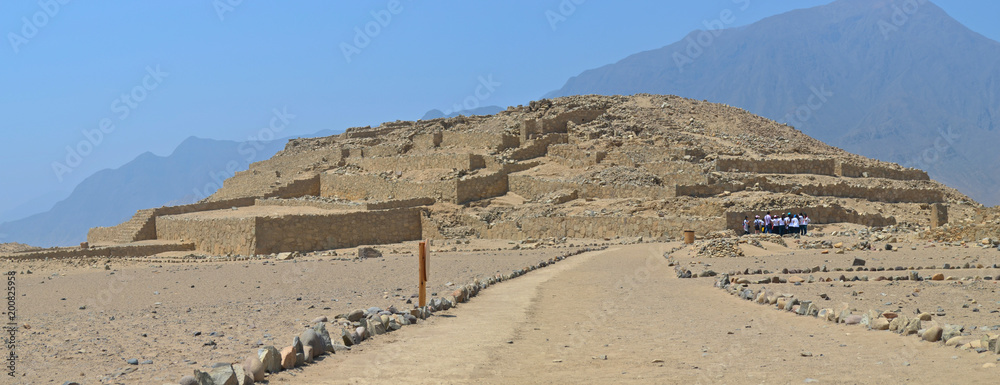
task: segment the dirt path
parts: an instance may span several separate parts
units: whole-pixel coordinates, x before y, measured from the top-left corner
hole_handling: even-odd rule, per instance
[[[996,355],[978,355],[885,332],[865,332],[861,327],[829,324],[810,317],[800,317],[736,299],[713,287],[708,279],[676,280],[661,255],[670,245],[635,245],[582,255],[491,289],[443,317],[436,317],[423,325],[378,338],[357,351],[328,358],[301,371],[276,376],[271,383],[319,384],[392,382],[423,383],[769,383],[815,383],[826,384],[885,383],[995,383],[998,368],[982,368],[983,363],[996,361]]]

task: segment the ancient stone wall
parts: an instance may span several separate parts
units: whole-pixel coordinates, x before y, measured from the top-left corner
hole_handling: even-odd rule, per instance
[[[595,150],[586,150],[570,144],[554,144],[548,148],[548,156],[557,163],[567,166],[577,168],[581,168],[598,164],[607,156],[607,152]]]
[[[324,197],[334,197],[353,201],[368,200],[386,201],[425,198],[461,204],[468,202],[506,194],[508,190],[507,173],[503,170],[466,177],[464,179],[454,180],[419,182],[389,179],[376,175],[351,175],[328,172],[322,175],[320,195]]]
[[[609,152],[603,161],[604,163],[634,167],[652,163],[667,162],[683,160],[688,161],[695,161],[704,157],[705,155],[701,150],[677,146],[666,148],[662,146],[648,145],[628,144]]]
[[[542,179],[533,176],[512,174],[509,178],[509,190],[528,199],[534,199],[552,192],[563,189],[576,190],[581,198],[609,199],[622,198],[637,198],[653,200],[671,198],[676,196],[673,186],[649,186],[645,187],[614,185],[608,186],[594,184]]]
[[[314,176],[306,178],[294,180],[263,195],[266,198],[270,197],[287,198],[292,198],[306,196],[319,196],[320,182],[318,174]]]
[[[552,117],[525,120],[521,126],[521,134],[520,138],[522,142],[551,133],[567,133],[567,123],[582,124],[589,122],[604,114],[606,109],[590,109],[580,108],[570,111],[560,113]]]
[[[62,248],[51,250],[40,250],[2,255],[3,258],[11,258],[19,260],[54,259],[69,258],[92,257],[134,257],[154,255],[159,253],[177,251],[192,251],[196,249],[193,243],[164,242],[162,243],[140,244],[119,245],[104,247],[91,247],[86,249],[76,248]]]
[[[830,158],[822,159],[753,159],[734,157],[721,157],[716,160],[716,170],[724,172],[746,172],[780,174],[810,174],[836,176],[837,162],[835,159]]]
[[[452,147],[482,149],[501,151],[512,148],[516,148],[520,146],[520,142],[517,136],[504,133],[499,134],[495,133],[464,131],[460,132],[452,131],[443,131],[440,147]]]
[[[948,223],[948,215],[947,206],[940,204],[935,204],[931,206],[932,212],[930,222],[930,227],[934,229],[944,225]]]
[[[433,149],[439,147],[442,141],[442,132],[435,132],[430,134],[423,134],[413,135],[412,142],[415,148],[423,150],[428,150]]]
[[[512,151],[508,156],[509,159],[520,161],[545,156],[547,153],[550,145],[557,144],[563,144],[567,142],[568,138],[567,134],[557,134],[553,133],[542,136],[527,142],[522,142],[524,145]]]
[[[386,135],[394,131],[404,128],[413,126],[415,122],[405,121],[399,121],[395,122],[387,122],[375,128],[369,126],[363,127],[356,127],[348,128],[341,136],[345,138],[375,138]]]
[[[708,182],[707,175],[702,172],[701,166],[695,163],[680,161],[666,161],[662,162],[643,163],[639,166],[647,170],[661,178],[664,185],[685,185],[704,184]]]
[[[721,157],[716,160],[716,170],[724,172],[746,172],[780,174],[808,174],[851,177],[856,178],[866,177],[910,181],[929,180],[927,173],[917,169],[907,169],[889,164],[879,165],[858,165],[831,158],[811,159],[804,158],[798,159],[756,159],[733,157]]]
[[[279,154],[269,159],[251,164],[248,170],[236,172],[234,176],[223,181],[222,187],[207,199],[211,201],[220,201],[238,198],[256,198],[268,196],[278,189],[297,180],[309,178],[327,169],[342,166],[350,151],[339,147],[328,147],[289,155]]]
[[[909,168],[905,169],[895,169],[890,167],[872,166],[865,167],[843,162],[840,166],[841,170],[840,175],[847,177],[859,177],[878,178],[900,180],[909,181],[930,180],[928,174],[922,170]]]
[[[256,254],[266,254],[290,251],[309,251],[351,247],[366,245],[394,243],[421,239],[421,227],[420,210],[413,208],[322,215],[293,215],[257,218],[256,235]]]
[[[481,238],[498,239],[507,239],[546,238],[551,237],[594,238],[635,237],[658,238],[662,236],[673,238],[680,238],[684,230],[691,230],[701,235],[724,228],[723,218],[675,217],[599,217],[579,216],[523,218],[518,220],[488,224],[468,215],[462,222],[468,226]],[[424,236],[430,238],[439,233],[435,228],[424,229]],[[431,220],[425,220],[425,226],[434,227],[435,223]]]
[[[473,201],[505,195],[508,191],[508,175],[502,171],[489,174],[467,177],[458,181],[456,185],[456,203],[462,204]]]
[[[806,207],[787,207],[771,209],[770,213],[791,213],[795,214],[804,213],[809,216],[812,225],[834,223],[853,223],[866,226],[881,227],[893,225],[897,223],[894,217],[885,217],[880,214],[862,214],[850,209],[843,208],[837,205],[830,206]],[[737,234],[742,234],[742,222],[746,216],[752,219],[757,215],[764,216],[765,212],[754,212],[740,211],[738,212],[726,212],[725,227],[737,231]]]
[[[168,215],[157,218],[157,238],[163,240],[181,240],[194,243],[197,250],[212,254],[221,255],[230,253],[240,255],[251,255],[256,254],[256,236],[258,218],[250,217],[202,218],[196,216],[178,215]]]
[[[265,199],[258,199],[255,205],[260,206],[308,207],[313,207],[332,210],[383,210],[397,208],[412,207],[430,205],[434,204],[435,200],[431,198],[420,198],[404,199],[376,202],[365,202],[343,201],[334,202],[312,199],[286,199],[269,198]]]
[[[400,208],[405,208],[430,205],[434,205],[435,199],[423,197],[421,198],[400,199],[377,202],[370,202],[365,204],[367,210],[384,210]]]
[[[841,198],[853,198],[892,203],[933,203],[944,202],[945,198],[943,192],[939,190],[919,188],[894,188],[857,186],[845,182],[825,185],[821,184],[817,185],[783,184],[770,182],[763,178],[756,178],[747,183],[731,184],[681,185],[676,187],[677,196],[706,197],[717,195],[726,191],[733,192],[741,191],[753,188],[758,188],[763,191],[783,193],[794,193],[816,196],[829,196]]]
[[[174,215],[194,212],[216,210],[225,208],[250,206],[254,204],[256,198],[239,198],[229,200],[204,202],[186,205],[159,207],[161,208],[139,210],[130,220],[118,225],[110,227],[99,227],[91,228],[88,233],[88,243],[96,245],[130,243],[137,241],[157,239],[156,217],[166,215]]]
[[[418,182],[403,180],[390,180],[377,175],[353,175],[328,172],[321,175],[321,183],[320,197],[334,197],[353,201],[370,200],[377,200],[381,201],[402,199],[425,198],[433,198],[440,201],[457,202],[456,189],[456,181]]]
[[[350,159],[347,163],[356,165],[366,170],[373,171],[405,171],[427,169],[447,169],[472,170],[487,167],[483,156],[474,154],[433,154],[429,155],[401,156]]]
[[[344,201],[328,201],[308,199],[293,199],[271,198],[265,198],[256,200],[255,206],[269,206],[292,207],[312,207],[330,210],[365,210],[366,204],[362,202]]]
[[[408,152],[412,149],[412,144],[408,143],[402,144],[392,144],[376,145],[363,148],[363,157],[389,157],[402,155]]]

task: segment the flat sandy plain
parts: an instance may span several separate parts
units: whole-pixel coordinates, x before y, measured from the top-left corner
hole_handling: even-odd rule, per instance
[[[679,279],[664,254],[696,273],[709,269],[719,273],[761,269],[774,273],[746,275],[753,280],[769,277],[837,278],[867,275],[870,281],[754,285],[834,307],[843,304],[860,312],[875,309],[913,316],[917,311],[935,314],[935,321],[964,325],[970,334],[987,333],[1000,325],[1000,287],[996,280],[973,280],[1000,274],[989,266],[1000,261],[1000,251],[968,245],[944,245],[917,238],[914,233],[896,233],[895,251],[850,251],[840,254],[797,248],[801,243],[825,240],[854,244],[857,237],[824,235],[843,229],[831,226],[808,237],[785,239],[787,246],[761,241],[761,247],[743,243],[744,257],[708,258],[697,251],[707,240],[684,246],[678,242],[626,244],[613,240],[586,243],[608,245],[609,249],[585,253],[487,289],[469,302],[393,333],[374,337],[349,351],[323,357],[315,363],[267,377],[271,384],[408,383],[708,383],[749,384],[798,383],[840,384],[929,383],[996,383],[998,355],[954,348],[884,331],[869,331],[858,325],[835,324],[742,300],[714,287],[715,277]],[[358,308],[394,305],[401,308],[415,291],[413,254],[387,254],[385,258],[360,261],[341,260],[352,250],[340,250],[338,256],[312,254],[289,261],[227,261],[192,263],[111,262],[111,267],[74,265],[71,261],[0,263],[0,270],[33,271],[17,275],[21,324],[17,383],[82,383],[163,384],[217,362],[240,362],[261,343],[283,347],[316,316],[332,316]],[[496,250],[513,246],[506,242],[473,240],[471,244],[441,244],[432,261],[430,291],[447,293],[446,282],[465,283],[472,279],[509,271],[575,250],[585,242],[571,240],[557,246],[535,250]],[[969,269],[917,270],[928,276],[940,271],[955,281],[873,281],[878,276],[908,275],[909,268],[967,264]],[[846,272],[856,257],[866,260],[866,267],[905,267],[903,271]],[[802,269],[826,265],[828,273],[781,274],[782,268]],[[153,364],[127,365],[128,359],[153,360]],[[383,246],[383,250],[415,248],[413,244]]]

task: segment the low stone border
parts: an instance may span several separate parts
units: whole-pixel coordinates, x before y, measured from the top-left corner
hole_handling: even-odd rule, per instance
[[[946,276],[941,273],[940,279],[935,279],[938,274],[925,277],[913,272],[919,270],[961,270],[1000,269],[1000,264],[987,265],[966,263],[961,266],[953,266],[946,264],[939,268],[934,265],[923,267],[919,266],[906,268],[901,266],[890,268],[857,266],[849,268],[835,268],[831,270],[824,265],[805,269],[783,268],[780,272],[762,269],[737,271],[729,271],[727,275],[734,276],[784,274],[800,274],[842,272],[875,272],[910,271],[907,275],[903,276],[886,277],[882,276],[873,280],[891,280],[895,281],[906,280],[922,281],[927,280],[979,280],[974,276],[968,276],[960,279]],[[714,277],[719,274],[712,270],[705,270],[697,274],[683,267],[675,260],[667,256],[670,266],[674,266],[678,278],[698,278]],[[774,277],[750,282],[748,283],[769,283],[763,280],[771,280],[771,283],[785,283],[783,278]],[[868,281],[867,275],[851,278],[841,275],[840,281]],[[981,277],[982,280],[1000,280],[1000,275]],[[865,264],[864,260],[855,259],[855,263]]]
[[[482,281],[478,279],[456,289],[448,296],[431,298],[427,306],[401,311],[392,306],[384,310],[377,307],[358,309],[346,314],[337,315],[331,322],[324,316],[311,320],[315,326],[306,329],[292,339],[292,344],[281,349],[273,346],[261,346],[255,354],[251,353],[242,363],[216,363],[208,373],[195,369],[193,375],[184,377],[179,380],[180,385],[250,385],[266,379],[268,373],[272,374],[306,365],[322,355],[351,350],[351,347],[375,336],[396,331],[407,325],[415,325],[421,320],[431,317],[435,312],[448,310],[469,300],[493,285],[522,276],[534,270],[546,267],[572,256],[588,252],[603,250],[608,247],[582,249],[564,254],[506,274],[497,274]],[[328,326],[334,330],[333,337],[328,330]]]
[[[738,279],[722,274],[714,285],[739,298],[804,316],[810,316],[831,322],[852,325],[861,325],[870,330],[888,330],[905,336],[914,335],[928,342],[941,343],[946,346],[951,346],[964,350],[973,350],[979,353],[992,352],[1000,355],[1000,336],[992,333],[976,336],[964,331],[964,326],[941,323],[933,320],[931,313],[923,313],[911,319],[905,315],[892,312],[881,312],[877,310],[869,310],[861,314],[853,314],[846,304],[837,309],[825,308],[821,309],[811,301],[805,300],[801,301],[793,297],[769,293],[762,287],[757,293],[748,288],[746,284],[738,283]]]

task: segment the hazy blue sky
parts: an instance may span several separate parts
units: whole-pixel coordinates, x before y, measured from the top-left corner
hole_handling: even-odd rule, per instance
[[[657,1],[540,0],[479,2],[465,1],[287,1],[233,0],[87,1],[83,0],[9,1],[0,2],[0,29],[6,37],[0,49],[0,126],[5,135],[0,142],[0,178],[3,182],[0,213],[27,201],[66,194],[82,179],[98,170],[118,167],[146,151],[165,156],[187,136],[244,140],[268,126],[277,109],[294,116],[282,135],[306,135],[320,130],[377,124],[384,121],[417,119],[430,109],[447,110],[464,103],[502,106],[522,104],[560,87],[571,75],[622,59],[631,54],[668,45],[730,10],[736,19],[726,27],[744,25],[782,12],[831,2],[827,0],[768,1],[760,0]],[[935,1],[960,22],[991,39],[1000,40],[1000,4],[994,1]],[[67,146],[86,153],[67,158]],[[55,161],[65,166],[60,175],[52,169]]]

